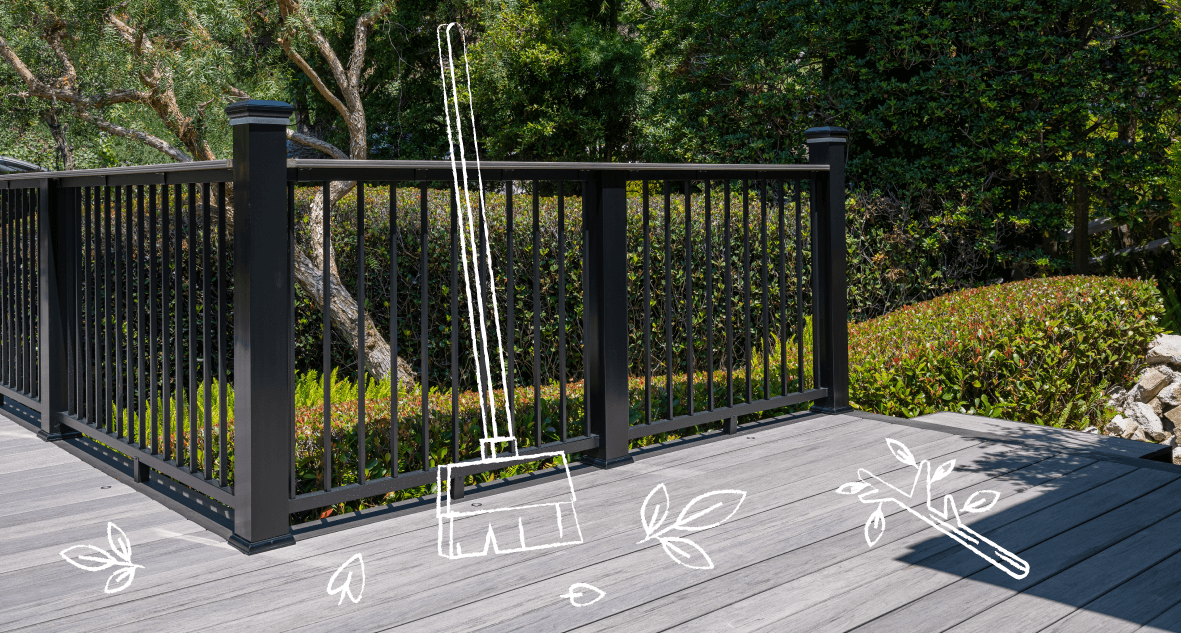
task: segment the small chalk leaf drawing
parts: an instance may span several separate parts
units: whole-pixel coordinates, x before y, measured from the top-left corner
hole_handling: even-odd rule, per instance
[[[351,557],[335,571],[329,580],[327,587],[327,594],[332,595],[340,594],[338,606],[342,605],[346,595],[354,604],[360,602],[365,586],[365,569],[362,554],[358,553]],[[358,564],[361,582],[360,588],[355,596],[352,591],[353,570],[349,570],[342,584],[335,585],[339,575],[351,566],[355,560]]]
[[[662,482],[648,494],[641,507],[641,523],[646,535],[640,544],[655,538],[674,562],[689,568],[706,570],[714,568],[714,563],[705,551],[692,540],[679,536],[666,536],[670,531],[695,532],[715,527],[730,519],[738,510],[748,493],[738,490],[721,490],[709,492],[692,499],[681,511],[676,520],[670,525],[661,529],[669,513],[670,502],[666,486]]]
[[[131,562],[131,544],[125,533],[112,522],[108,522],[107,530],[108,540],[112,553],[92,545],[76,545],[61,551],[60,556],[68,562],[81,569],[88,571],[100,571],[117,566],[108,579],[103,592],[110,594],[124,590],[132,583],[136,570],[144,567]]]
[[[567,593],[560,596],[562,598],[568,598],[571,604],[575,607],[583,607],[594,603],[605,597],[605,592],[591,585],[584,583],[574,583],[569,589]],[[595,596],[587,600],[587,596]]]
[[[1030,570],[1029,563],[964,524],[961,519],[961,513],[982,513],[991,510],[1000,498],[999,492],[988,490],[974,491],[962,505],[957,505],[951,494],[943,495],[942,508],[938,507],[932,493],[932,485],[950,475],[955,467],[955,459],[948,460],[932,471],[930,460],[917,463],[911,451],[899,440],[887,439],[888,448],[898,461],[917,470],[909,492],[896,487],[863,468],[858,470],[859,481],[845,483],[837,489],[838,494],[857,495],[860,502],[877,506],[864,525],[865,540],[871,547],[877,543],[885,532],[885,515],[883,507],[886,503],[893,503],[943,533],[1014,578],[1021,579],[1027,576]],[[915,492],[925,479],[927,501],[924,513],[912,507]]]

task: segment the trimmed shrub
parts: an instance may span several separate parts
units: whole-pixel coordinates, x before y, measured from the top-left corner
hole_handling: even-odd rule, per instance
[[[939,411],[955,411],[1060,427],[1082,428],[1105,421],[1104,393],[1111,385],[1131,382],[1150,340],[1163,330],[1158,323],[1164,312],[1154,282],[1100,277],[1073,276],[1030,280],[961,291],[895,311],[877,319],[850,326],[850,395],[857,409],[908,418]]]

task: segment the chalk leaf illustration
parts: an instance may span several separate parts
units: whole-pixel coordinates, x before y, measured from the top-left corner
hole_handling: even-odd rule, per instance
[[[709,492],[694,498],[681,510],[676,521],[662,530],[670,505],[667,489],[663,483],[657,485],[646,497],[641,507],[641,523],[646,535],[640,544],[655,538],[660,542],[664,550],[674,562],[693,569],[712,569],[714,565],[712,560],[699,545],[685,537],[666,535],[671,531],[694,532],[713,528],[728,520],[735,515],[746,497],[747,492],[738,490],[722,490]]]
[[[660,542],[666,553],[678,563],[689,568],[706,570],[711,569],[715,566],[707,553],[698,545],[689,539],[680,537],[660,537]]]
[[[329,580],[326,591],[330,595],[340,595],[338,606],[342,605],[346,596],[355,604],[361,600],[366,583],[364,563],[361,552],[351,557],[335,571]],[[354,596],[352,590],[353,570],[349,568],[356,561],[361,580],[360,588]],[[336,584],[338,578],[347,568],[348,572],[342,583]]]
[[[887,439],[887,444],[894,455],[901,463],[911,466],[915,466],[916,463],[912,453],[910,451],[902,442],[892,439]]]
[[[591,585],[584,583],[574,583],[569,589],[567,593],[560,596],[562,598],[568,598],[573,606],[578,607],[588,606],[600,600],[605,596],[605,592]],[[591,596],[593,597],[586,599]]]
[[[986,512],[992,508],[998,501],[1000,496],[999,492],[989,490],[975,491],[965,503],[961,511],[967,513],[979,513]]]
[[[857,482],[850,482],[842,485],[837,492],[841,494],[851,495],[856,494],[871,486],[871,484],[859,481]]]
[[[931,476],[931,481],[934,482],[946,478],[955,469],[955,460],[952,459],[939,466]]]
[[[694,499],[683,508],[675,523],[675,528],[687,531],[699,531],[718,526],[733,516],[738,510],[747,495],[744,491],[732,490],[711,491]]]
[[[670,504],[667,489],[662,482],[648,494],[641,507],[641,521],[647,537],[650,538],[660,528],[668,514]]]
[[[121,567],[114,571],[108,579],[104,589],[107,594],[115,593],[127,588],[134,579],[136,569],[140,569],[144,566],[131,563],[131,547],[130,540],[122,530],[112,522],[108,522],[107,533],[111,552],[89,544],[73,546],[62,550],[59,554],[64,560],[81,569],[92,572],[104,570],[114,566]]]
[[[881,537],[884,533],[885,529],[885,517],[880,503],[878,508],[871,514],[866,523],[864,530],[867,543],[872,547]]]
[[[908,493],[863,468],[858,470],[859,481],[845,483],[835,491],[840,494],[857,495],[861,503],[876,506],[864,525],[864,537],[871,548],[879,541],[885,530],[884,504],[890,503],[918,518],[951,538],[1015,579],[1022,579],[1030,573],[1029,563],[983,535],[963,524],[959,513],[977,513],[990,511],[999,500],[999,492],[987,490],[973,492],[959,511],[952,494],[944,494],[942,511],[935,504],[931,485],[948,477],[955,469],[955,460],[946,461],[932,472],[929,459],[917,464],[911,451],[900,441],[887,439],[888,448],[895,458],[917,470]],[[925,474],[927,497],[925,505],[915,505],[915,492]]]

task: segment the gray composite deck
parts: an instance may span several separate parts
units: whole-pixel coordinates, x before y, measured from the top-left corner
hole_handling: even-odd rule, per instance
[[[301,531],[296,546],[248,557],[228,547],[221,537],[0,417],[0,630],[77,631],[507,631],[984,631],[1180,631],[1181,620],[1181,468],[1141,458],[1156,446],[954,414],[938,414],[909,421],[859,414],[835,416],[803,415],[743,428],[740,436],[707,438],[646,450],[629,466],[606,471],[574,468],[578,515],[585,541],[580,545],[454,561],[439,557],[433,503],[333,532],[332,524]],[[957,470],[937,485],[962,500],[973,490],[990,489],[1002,493],[993,511],[973,516],[970,526],[1030,562],[1029,576],[1017,581],[903,510],[887,514],[885,534],[870,548],[862,532],[873,507],[834,492],[864,467],[890,481],[914,476],[887,451],[886,437],[903,441],[917,457],[938,464],[955,458]],[[714,570],[694,570],[675,564],[654,540],[641,544],[640,506],[648,492],[662,482],[671,494],[672,518],[691,498],[713,490],[736,489],[749,493],[735,516],[717,527],[689,535],[713,558]],[[84,542],[105,548],[108,520],[123,528],[131,542],[133,562],[142,565],[129,589],[108,596],[102,589],[111,570],[89,573],[62,561],[60,550]],[[469,492],[463,504],[522,504],[559,498],[565,482],[541,476],[535,484],[493,493]],[[326,593],[329,577],[357,552],[363,555],[367,582],[358,604]],[[575,583],[588,583],[606,592],[603,600],[579,609],[562,596]]]

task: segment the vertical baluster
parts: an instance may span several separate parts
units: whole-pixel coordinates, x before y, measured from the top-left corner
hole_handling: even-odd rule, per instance
[[[331,490],[333,486],[332,472],[334,459],[332,453],[331,418],[332,410],[331,385],[332,381],[331,370],[331,277],[331,183],[325,180],[322,193],[323,205],[322,247],[324,255],[322,265],[322,304],[323,308],[322,329],[323,410],[322,429],[323,463],[323,478],[324,490]]]
[[[122,437],[124,432],[123,426],[124,406],[125,402],[123,374],[124,370],[124,348],[125,344],[124,325],[125,310],[123,303],[123,290],[124,260],[122,218],[123,207],[122,200],[122,187],[114,187],[114,237],[114,253],[113,292],[114,338],[113,342],[115,362],[114,369],[114,394],[116,437]]]
[[[685,305],[686,379],[686,397],[687,415],[694,415],[694,396],[693,392],[694,378],[694,346],[692,320],[694,310],[692,276],[693,272],[692,259],[692,226],[691,203],[691,180],[684,180],[685,232]]]
[[[760,304],[762,339],[763,383],[762,397],[765,399],[770,397],[769,364],[770,349],[769,344],[769,325],[768,304],[770,294],[768,284],[768,267],[767,202],[767,182],[764,178],[760,183],[760,218],[761,260],[761,279]]]
[[[505,185],[506,189],[506,205],[505,209],[507,258],[506,269],[507,317],[506,321],[507,383],[504,387],[508,405],[515,421],[516,417],[515,394],[515,290],[514,257],[515,252],[513,211],[513,181],[507,181]],[[509,434],[516,437],[516,429],[510,426]]]
[[[82,350],[80,357],[83,367],[80,395],[82,402],[79,413],[79,418],[89,424],[94,424],[92,401],[93,392],[92,385],[93,369],[92,344],[93,316],[91,310],[92,276],[91,253],[91,209],[93,190],[88,187],[82,189],[82,201],[83,207],[81,215],[82,222],[81,233],[81,302],[83,318],[80,323]]]
[[[808,183],[808,251],[810,255],[811,266],[808,270],[811,283],[811,292],[810,301],[813,306],[813,325],[811,329],[813,333],[813,378],[810,385],[816,386],[816,377],[820,376],[820,354],[816,354],[816,302],[820,295],[816,286],[820,281],[816,275],[816,271],[820,266],[820,254],[816,253],[816,242],[818,238],[816,234],[816,214],[820,213],[821,209],[817,208],[816,199],[818,186],[814,176]]]
[[[159,454],[159,416],[157,356],[157,339],[159,335],[157,303],[158,305],[157,282],[158,269],[157,264],[157,202],[155,185],[148,185],[148,192],[148,276],[148,297],[147,301],[149,325],[148,347],[150,392],[149,401],[151,416],[150,424],[151,430],[151,455]]]
[[[534,418],[536,445],[543,445],[542,430],[542,413],[540,389],[541,381],[540,347],[541,343],[540,334],[541,313],[539,253],[540,245],[539,202],[539,181],[533,180],[533,217],[532,240],[533,266],[533,374],[534,392]]]
[[[11,387],[10,376],[11,359],[10,326],[12,315],[9,305],[11,293],[9,258],[12,252],[9,241],[10,231],[12,189],[2,189],[0,193],[0,257],[0,288],[3,292],[0,296],[0,381],[6,387]]]
[[[706,316],[705,321],[707,332],[706,350],[708,371],[707,378],[707,409],[711,411],[715,408],[714,381],[714,354],[713,343],[714,339],[713,308],[714,281],[713,270],[711,197],[710,180],[706,179],[703,183],[704,213],[705,233],[706,278],[707,282],[706,293]]]
[[[14,317],[10,305],[12,297],[10,275],[11,270],[10,259],[12,252],[10,239],[11,233],[13,191],[9,189],[0,190],[0,247],[0,287],[4,291],[0,297],[0,313],[2,317],[0,324],[0,379],[5,387],[12,388],[11,375],[12,360],[11,353],[11,325]]]
[[[174,246],[173,250],[174,264],[174,342],[173,349],[175,356],[175,417],[176,462],[179,467],[184,464],[186,443],[185,422],[184,348],[183,344],[184,330],[183,318],[184,314],[182,243],[184,229],[182,187],[178,184],[173,187],[174,205]]]
[[[399,333],[398,320],[398,243],[399,229],[397,213],[397,189],[395,183],[391,182],[389,188],[390,272],[391,286],[389,295],[391,363],[392,363],[390,421],[389,438],[391,475],[396,478],[400,472],[399,453],[399,425],[400,421],[399,398],[399,390],[400,376],[398,364],[399,352],[398,337]]]
[[[429,298],[428,285],[429,281],[428,268],[428,226],[429,221],[427,191],[427,182],[420,182],[420,244],[421,248],[419,273],[420,295],[420,376],[421,424],[421,442],[422,470],[430,469],[429,410],[429,393],[428,320]]]
[[[147,448],[147,388],[145,382],[145,371],[146,341],[144,324],[147,287],[145,276],[145,223],[144,190],[143,185],[138,185],[137,190],[137,244],[136,255],[137,269],[135,287],[137,291],[137,307],[136,311],[137,325],[136,353],[137,363],[137,394],[139,423],[138,430],[139,448]]]
[[[644,408],[644,424],[652,424],[652,405],[651,388],[652,380],[651,357],[652,353],[651,342],[651,239],[650,216],[649,187],[648,180],[643,180],[642,185],[643,262],[644,287],[643,292],[644,318],[644,355],[645,377]]]
[[[203,217],[202,222],[201,281],[202,285],[201,304],[201,323],[203,327],[202,371],[203,387],[203,438],[204,444],[202,469],[204,479],[211,479],[213,467],[212,406],[212,372],[211,361],[212,355],[213,321],[210,317],[211,301],[210,283],[211,261],[211,230],[212,204],[209,183],[202,183]]]
[[[665,273],[665,296],[664,317],[666,326],[665,345],[666,394],[666,415],[667,419],[675,418],[674,403],[673,370],[673,332],[672,287],[671,206],[671,183],[666,179],[663,183],[664,199],[664,245],[663,254]]]
[[[366,306],[365,289],[365,195],[363,182],[357,182],[356,202],[357,210],[357,289],[358,315],[357,321],[358,345],[357,377],[358,397],[357,447],[358,455],[358,482],[363,485],[366,481],[366,440],[365,417],[366,372],[367,366],[366,358],[365,327]],[[392,365],[396,365],[396,360],[391,358]]]
[[[103,345],[105,365],[103,369],[104,393],[102,404],[102,417],[107,432],[111,432],[114,422],[111,418],[114,396],[111,379],[113,366],[114,314],[113,291],[111,269],[112,238],[111,221],[111,187],[104,187],[103,230],[103,309],[102,322],[105,326],[103,336]]]
[[[134,367],[135,362],[133,348],[136,334],[133,329],[134,294],[133,279],[135,268],[133,263],[134,253],[134,213],[133,188],[129,184],[125,190],[125,225],[124,268],[123,281],[125,285],[123,303],[125,325],[123,342],[125,349],[125,409],[127,421],[126,436],[131,443],[136,428],[134,419],[136,410],[134,383],[135,374]]]
[[[565,302],[566,284],[565,273],[566,239],[565,235],[564,180],[558,180],[558,237],[557,244],[558,274],[559,358],[560,380],[560,439],[564,442],[567,438],[567,394],[566,319]]]
[[[780,361],[781,395],[786,395],[788,391],[786,348],[787,340],[786,303],[784,296],[786,285],[784,214],[784,199],[786,194],[783,179],[776,181],[777,214],[779,266],[776,298],[778,298],[780,310],[779,320],[780,324]]]
[[[230,387],[227,380],[226,341],[229,335],[226,310],[227,294],[227,275],[226,256],[228,248],[226,233],[226,190],[225,183],[218,184],[217,247],[217,333],[219,432],[219,484],[224,487],[228,482],[228,394]],[[291,239],[293,239],[292,226],[294,206],[294,185],[288,191],[288,212],[289,251],[293,252]],[[289,269],[289,279],[294,283],[294,273]],[[292,472],[292,486],[296,481]],[[294,294],[294,284],[290,291]],[[294,379],[294,372],[292,367],[292,379]]]
[[[195,183],[189,183],[187,189],[188,200],[187,269],[188,346],[186,353],[188,360],[188,421],[189,471],[195,473],[198,469],[198,456],[199,450],[197,444],[199,436],[196,428],[201,418],[198,404],[197,367],[197,356],[200,351],[197,326],[197,300],[196,295],[197,283],[196,262],[199,255],[198,233],[199,228],[196,211],[196,190]],[[208,444],[203,448],[208,451]]]
[[[29,321],[28,290],[28,233],[27,224],[29,191],[22,188],[19,192],[18,239],[17,246],[18,250],[17,287],[19,324],[18,329],[18,374],[17,378],[18,390],[27,394],[31,394],[31,386],[28,382],[27,358]]]
[[[172,402],[171,373],[172,361],[170,353],[171,329],[170,309],[172,292],[170,285],[170,249],[171,221],[169,204],[170,198],[168,185],[161,185],[161,237],[160,274],[161,293],[159,298],[160,306],[161,376],[161,401],[162,409],[163,459],[172,460],[174,455],[172,436]]]
[[[751,318],[751,298],[750,285],[751,279],[750,260],[749,225],[749,181],[743,179],[742,184],[742,196],[743,258],[744,314],[745,376],[745,402],[750,403],[753,399],[753,380]]]
[[[724,295],[726,299],[726,312],[725,321],[727,348],[727,406],[732,408],[734,404],[733,393],[733,376],[734,354],[732,319],[732,307],[733,303],[732,286],[731,237],[731,199],[730,180],[725,180],[724,185],[724,215],[723,219],[724,235]]]

